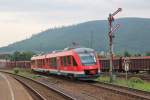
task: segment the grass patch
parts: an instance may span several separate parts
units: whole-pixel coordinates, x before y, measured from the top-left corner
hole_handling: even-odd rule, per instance
[[[33,73],[31,69],[17,68],[15,68],[11,71],[9,72],[11,72],[15,74],[16,74],[16,70],[17,72],[17,74],[23,76],[28,77],[34,79],[40,78],[41,76],[42,75],[37,75]]]
[[[113,84],[121,86],[123,86],[135,89],[146,91],[150,92],[150,82],[145,81],[137,77],[133,77],[128,80],[118,78],[114,81],[116,82],[111,83]],[[111,79],[107,76],[102,76],[96,79],[96,80],[100,82],[102,82],[109,83],[109,79]]]
[[[14,74],[18,74],[19,72],[19,68],[14,68],[13,71]]]

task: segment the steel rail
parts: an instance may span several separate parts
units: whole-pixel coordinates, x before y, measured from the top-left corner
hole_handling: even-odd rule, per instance
[[[46,100],[46,98],[45,98],[39,93],[34,89],[33,88],[22,81],[16,78],[14,78],[26,87],[35,94],[38,98],[38,99],[42,100]]]

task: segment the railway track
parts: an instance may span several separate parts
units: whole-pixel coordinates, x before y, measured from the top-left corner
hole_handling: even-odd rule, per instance
[[[31,94],[35,100],[74,100],[76,99],[72,97],[67,94],[63,93],[65,92],[60,91],[53,87],[51,87],[43,83],[35,81],[35,80],[25,77],[19,75],[15,75],[10,73],[5,72],[5,74],[9,74],[10,76],[14,78],[18,81],[25,86],[25,89],[26,87],[29,92],[30,90],[30,94],[32,91],[32,94]]]
[[[15,79],[20,82],[24,87],[25,85],[25,87],[30,94],[34,100],[47,100],[45,98],[34,89],[30,86],[20,80],[16,78]]]
[[[79,81],[74,81],[63,78],[58,77],[54,77],[48,76],[48,78],[43,78],[37,79],[37,81],[48,86],[52,86],[54,88],[58,89],[60,91],[64,91],[64,93],[69,94],[72,98],[70,99],[83,100],[150,100],[150,93],[148,92],[141,91],[127,88],[125,87],[118,86],[110,84],[103,83],[91,82],[90,83]],[[28,81],[27,83],[29,83]],[[59,100],[61,100],[60,98]]]
[[[73,82],[77,84],[84,85],[83,87],[82,85],[83,89],[85,87],[88,89],[86,90],[86,89],[83,90],[88,92],[90,93],[87,95],[91,95],[90,96],[95,98],[97,100],[97,99],[99,100],[104,100],[99,96],[101,95],[92,94],[95,92],[96,93],[101,90],[106,90],[115,94],[111,94],[112,95],[116,94],[119,95],[120,95],[120,99],[113,99],[116,100],[150,100],[150,92],[148,92],[140,90],[130,88],[126,87],[119,86],[111,84],[104,83],[100,82],[90,82],[90,83],[79,81],[74,81],[63,78],[63,80],[68,81],[72,83]],[[56,79],[58,78],[58,80],[61,80],[59,79],[61,77],[53,77]],[[91,90],[94,88],[92,87],[95,87],[95,91]],[[60,81],[56,82],[57,85],[57,83],[61,83],[63,82],[58,82]],[[88,91],[89,88],[90,91]],[[79,92],[82,93],[82,92],[83,91]],[[101,98],[101,99],[98,99],[99,98]],[[74,86],[76,86],[75,84]],[[108,100],[110,100],[109,98]],[[122,98],[123,97],[125,98]]]

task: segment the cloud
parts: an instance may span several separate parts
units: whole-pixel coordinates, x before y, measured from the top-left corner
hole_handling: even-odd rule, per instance
[[[62,11],[70,12],[73,11],[80,11],[84,10],[84,11],[92,9],[96,10],[103,9],[112,9],[119,6],[126,9],[135,9],[133,10],[142,9],[150,9],[150,0],[116,0],[82,0],[29,0],[0,0],[0,11],[7,11],[26,12],[39,12]]]
[[[31,23],[39,23],[39,24],[43,23],[48,24],[49,21],[58,22],[59,20],[60,24],[64,23],[65,25],[65,21],[71,24],[75,22],[98,19],[107,19],[108,13],[114,12],[116,9],[120,7],[123,8],[123,12],[120,15],[120,17],[124,17],[122,16],[128,17],[133,16],[138,17],[142,16],[149,17],[148,11],[146,14],[146,11],[150,10],[150,0],[103,0],[29,0],[0,0],[0,21],[3,23],[15,23],[24,22],[21,20],[25,20],[25,22]],[[10,13],[9,16],[9,17],[4,14],[5,13]],[[55,27],[55,25],[57,24],[53,23]]]
[[[111,2],[126,8],[128,9],[132,9],[136,10],[141,9],[150,9],[150,0],[108,0],[111,1]]]
[[[3,11],[22,11],[27,12],[38,11],[36,12],[41,11],[45,11],[43,12],[52,10],[54,11],[55,10],[74,10],[78,9],[77,10],[82,8],[83,7],[75,2],[71,2],[68,0],[29,0],[31,1],[27,0],[0,0],[0,10]]]

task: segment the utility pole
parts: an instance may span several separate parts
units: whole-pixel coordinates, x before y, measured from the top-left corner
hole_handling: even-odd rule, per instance
[[[113,29],[114,16],[121,11],[123,10],[121,8],[117,8],[119,9],[112,14],[110,13],[108,18],[109,30],[108,37],[109,35],[109,48],[110,62],[110,67],[109,71],[110,77],[110,82],[113,82],[114,81],[113,68],[113,39],[115,36],[114,37],[113,32],[117,30],[120,26],[118,23]]]

